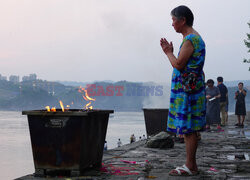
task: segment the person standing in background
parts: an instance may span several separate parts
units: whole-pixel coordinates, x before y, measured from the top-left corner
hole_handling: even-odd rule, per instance
[[[133,135],[133,142],[136,142],[136,138],[134,134]]]
[[[220,100],[219,100],[221,96],[220,92],[218,87],[214,86],[214,81],[211,79],[210,78],[207,82],[206,95],[207,100],[206,107],[206,129],[209,130],[210,130],[210,125],[216,124],[217,125],[217,129],[218,131],[222,131],[220,126],[221,122],[220,115]]]
[[[122,143],[119,137],[117,144],[118,147],[121,147],[122,145]]]
[[[223,81],[223,77],[219,76],[218,78],[217,76],[217,87],[219,88],[221,97],[220,98],[220,108],[221,122],[221,126],[225,126],[227,122],[226,121],[226,110],[227,102],[228,90],[226,86],[224,85]]]
[[[136,138],[133,133],[130,137],[130,143],[132,143],[136,141]]]
[[[246,112],[245,100],[246,94],[247,93],[245,89],[243,89],[243,84],[241,81],[238,85],[238,88],[239,90],[235,92],[236,105],[235,108],[235,115],[237,115],[238,119],[238,123],[234,125],[241,127],[244,127],[244,123]],[[241,120],[242,117],[242,122]]]

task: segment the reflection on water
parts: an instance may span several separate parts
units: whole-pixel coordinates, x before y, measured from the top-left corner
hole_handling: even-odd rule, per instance
[[[239,137],[243,137],[249,139],[250,139],[250,130],[238,129],[234,130],[228,130],[228,134],[235,135],[237,135]]]
[[[29,174],[34,173],[34,169],[30,138],[29,135],[27,116],[21,115],[21,112],[0,111],[0,169],[0,180],[10,180]],[[116,112],[110,117],[109,121],[106,139],[108,144],[108,148],[113,148],[117,146],[117,141],[119,137],[124,145],[129,143],[129,138],[131,134],[135,134],[137,141],[142,134],[146,134],[143,112]]]
[[[245,137],[248,139],[250,139],[250,131],[245,131]]]
[[[249,161],[249,154],[247,153],[245,153],[241,155],[227,155],[227,159],[230,160],[245,160]]]
[[[245,159],[248,160],[250,160],[249,155],[250,154],[245,153],[244,156],[245,154]]]
[[[235,155],[228,155],[227,158],[229,160],[235,160]]]

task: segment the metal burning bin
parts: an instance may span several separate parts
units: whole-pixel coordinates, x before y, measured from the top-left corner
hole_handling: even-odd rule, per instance
[[[147,108],[143,109],[144,113],[144,117],[145,121],[147,135],[148,137],[156,134],[162,131],[166,131],[167,129],[167,122],[169,109],[150,109]]]
[[[104,143],[106,136],[109,114],[115,112],[112,110],[71,110],[63,112],[60,109],[55,112],[48,112],[44,110],[34,110],[32,111],[23,111],[22,114],[28,116],[28,121],[35,168],[35,176],[60,175],[78,176],[82,174],[83,171],[89,168],[94,168],[96,169],[101,167],[103,153]]]

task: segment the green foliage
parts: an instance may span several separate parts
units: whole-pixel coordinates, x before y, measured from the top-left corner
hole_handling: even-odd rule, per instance
[[[247,48],[248,48],[248,52],[250,52],[250,34],[247,33],[247,39],[244,40],[244,42]],[[244,59],[243,62],[246,63],[250,63],[250,59],[246,60],[248,59]],[[250,29],[250,23],[248,23],[249,27]],[[249,70],[250,72],[250,68],[249,66]]]
[[[248,48],[249,48],[248,52],[250,52],[250,34],[247,33],[247,38],[248,39],[244,40],[245,44],[247,47]],[[250,29],[250,23],[248,23],[249,27]]]

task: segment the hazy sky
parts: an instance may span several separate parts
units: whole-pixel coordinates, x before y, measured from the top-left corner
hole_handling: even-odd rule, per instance
[[[250,0],[148,0],[5,0],[0,0],[0,57],[1,63],[0,74],[7,76],[12,74],[21,76],[36,73],[40,79],[51,80],[85,81],[104,80],[114,80],[169,82],[172,74],[172,68],[167,58],[163,53],[159,44],[160,37],[164,37],[173,42],[175,55],[177,54],[182,38],[181,34],[176,33],[172,26],[170,11],[177,6],[183,4],[189,6],[195,16],[194,27],[202,36],[206,44],[207,50],[205,69],[206,78],[216,78],[219,74],[227,80],[250,80],[249,64],[242,63],[243,58],[249,58],[244,42],[250,30],[247,24],[250,20]]]

